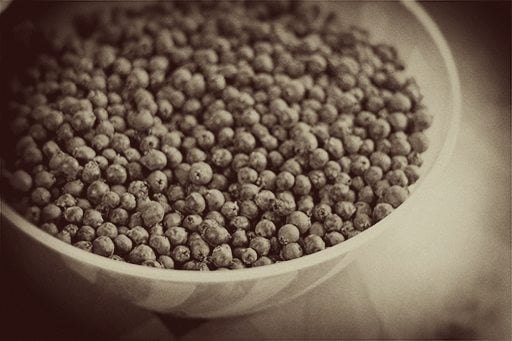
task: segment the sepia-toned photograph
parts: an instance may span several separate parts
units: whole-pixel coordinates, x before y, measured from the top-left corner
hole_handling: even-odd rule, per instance
[[[333,0],[0,0],[0,225],[1,339],[15,340],[512,340],[511,133],[511,1]]]

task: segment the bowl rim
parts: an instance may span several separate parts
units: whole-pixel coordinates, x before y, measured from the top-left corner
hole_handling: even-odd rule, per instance
[[[65,258],[110,272],[114,272],[126,276],[155,280],[185,283],[221,283],[243,281],[277,276],[299,271],[325,262],[344,255],[393,227],[402,213],[407,209],[422,190],[427,187],[425,183],[430,182],[444,169],[455,147],[461,114],[461,102],[460,83],[457,70],[452,53],[446,40],[438,26],[418,1],[400,0],[400,4],[416,18],[433,40],[444,62],[447,71],[453,97],[452,117],[449,123],[448,135],[443,144],[429,171],[422,178],[416,189],[411,194],[409,198],[389,216],[362,233],[339,244],[316,253],[295,259],[274,264],[269,266],[241,269],[230,271],[228,276],[224,271],[190,271],[167,269],[158,269],[117,261],[91,253],[86,252],[69,244],[65,243],[41,230],[21,216],[5,202],[3,196],[0,200],[0,209],[2,216],[23,233],[44,246],[60,254]]]

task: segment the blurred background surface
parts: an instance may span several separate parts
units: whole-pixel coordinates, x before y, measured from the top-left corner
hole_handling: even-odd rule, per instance
[[[57,338],[86,339],[95,338],[156,340],[161,339],[305,339],[510,339],[511,279],[511,200],[510,29],[510,2],[435,1],[422,3],[440,27],[452,49],[458,67],[462,88],[462,122],[456,149],[446,170],[444,180],[426,191],[409,228],[373,241],[362,256],[345,271],[304,296],[277,309],[239,318],[207,321],[199,320],[180,320],[147,312],[110,298],[98,296],[98,301],[76,306],[56,305],[38,294],[37,287],[27,282],[16,270],[16,260],[9,257],[9,249],[14,245],[1,245],[1,269],[2,335],[11,335],[21,339],[38,339]],[[61,295],[81,296],[71,288]]]

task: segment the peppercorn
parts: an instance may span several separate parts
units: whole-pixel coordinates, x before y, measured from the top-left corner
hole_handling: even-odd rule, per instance
[[[185,159],[187,163],[188,163],[192,164],[201,162],[206,160],[207,156],[205,152],[200,149],[196,147],[191,147],[186,153]]]
[[[391,140],[390,141],[391,145],[390,147],[390,151],[391,155],[406,156],[411,152],[412,148],[410,143],[404,138],[395,138]]]
[[[102,224],[97,228],[96,233],[97,236],[106,236],[112,239],[116,237],[118,233],[117,228],[114,224],[107,222]]]
[[[408,140],[412,148],[412,150],[416,151],[418,153],[422,153],[426,151],[428,149],[429,145],[429,141],[426,135],[422,132],[413,132],[408,138]]]
[[[200,225],[203,221],[202,217],[198,215],[192,214],[194,215],[189,215],[184,218],[182,223],[185,228],[191,231],[197,231]]]
[[[168,228],[178,226],[182,223],[182,215],[177,212],[172,212],[174,213],[169,213],[164,216],[163,221],[163,225]]]
[[[331,198],[336,201],[342,200],[346,200],[346,194],[350,192],[350,187],[347,185],[341,182],[336,182],[335,184],[329,187],[330,186],[326,186],[322,189],[327,191],[328,197],[329,198]]]
[[[318,221],[323,222],[327,216],[331,214],[332,210],[330,206],[326,204],[320,203],[313,208],[313,217]]]
[[[237,258],[233,258],[233,259],[230,265],[229,264],[229,269],[233,270],[236,269],[241,269],[246,268],[246,266],[242,261],[241,259]]]
[[[92,128],[95,122],[96,118],[93,112],[91,111],[86,110],[83,110],[76,112],[72,117],[70,122],[73,128],[77,131],[82,131],[87,130]]]
[[[406,156],[402,155],[394,155],[391,159],[391,169],[394,170],[403,170],[408,164],[408,160]]]
[[[363,177],[364,177],[365,182],[370,185],[374,185],[377,181],[381,180],[383,176],[383,169],[377,166],[370,166],[365,172]]]
[[[341,172],[341,168],[340,164],[334,161],[328,161],[325,165],[323,169],[325,175],[328,181],[332,181],[336,179],[339,175]]]
[[[65,209],[64,214],[64,218],[67,222],[72,223],[79,223],[82,221],[83,215],[84,214],[83,209],[77,206],[72,206],[74,207],[69,207]]]
[[[350,170],[352,160],[347,156],[342,156],[338,161],[339,165],[340,163],[341,171],[344,173],[348,173]]]
[[[323,239],[321,237],[314,234],[311,234],[304,238],[304,250],[306,254],[311,254],[325,249],[325,243]]]
[[[92,242],[96,236],[96,231],[90,226],[85,225],[81,227],[77,230],[76,236],[75,236],[77,240],[82,241],[87,241]]]
[[[138,228],[145,223],[142,220],[142,213],[138,212],[136,212],[131,215],[129,220],[128,221],[128,227],[133,228],[137,227]]]
[[[305,132],[304,133],[298,134],[294,139],[295,144],[294,149],[295,152],[300,155],[301,154],[312,152],[318,147],[318,141],[315,135],[311,133]]]
[[[272,237],[275,233],[276,231],[276,227],[275,225],[271,220],[261,219],[255,226],[254,230],[257,235],[268,238]]]
[[[211,159],[214,164],[215,165],[219,167],[225,168],[225,167],[229,166],[233,158],[231,152],[228,150],[223,148],[219,148],[214,151],[211,157]]]
[[[345,238],[342,233],[336,231],[332,231],[325,234],[324,239],[327,245],[329,246],[333,246],[345,241]]]
[[[92,252],[92,243],[89,241],[79,241],[75,243],[72,245],[87,252]]]
[[[101,205],[106,208],[112,209],[117,207],[118,206],[120,201],[120,195],[113,191],[108,191],[110,192],[105,193],[102,198],[101,201]]]
[[[93,240],[92,249],[93,253],[103,256],[108,257],[112,256],[114,251],[115,246],[111,238],[107,236],[100,236]]]
[[[342,219],[336,214],[330,214],[325,217],[325,218],[323,222],[324,227],[327,232],[336,231],[340,231],[340,230],[342,226]]]
[[[404,94],[400,92],[396,92],[396,93],[392,95],[387,104],[387,107],[390,112],[408,112],[411,110],[412,104],[410,99]]]
[[[77,225],[73,224],[69,224],[65,226],[64,225],[63,231],[66,231],[69,235],[71,239],[75,237],[79,229]]]
[[[386,203],[379,203],[373,208],[373,212],[372,216],[375,221],[379,221],[383,219],[387,216],[393,211],[393,207],[390,204]]]
[[[406,187],[409,183],[408,179],[405,173],[402,169],[395,169],[386,173],[385,179],[389,182],[390,185],[397,185],[402,187]]]
[[[377,140],[385,138],[390,134],[391,130],[390,124],[385,119],[379,118],[370,123],[368,127],[368,131],[370,136],[374,139]]]
[[[95,203],[99,203],[105,194],[109,191],[109,187],[105,182],[98,180],[96,180],[89,185],[87,189],[87,197],[91,202]]]
[[[351,218],[355,213],[356,212],[356,208],[353,202],[345,201],[340,201],[342,202],[337,202],[334,207],[334,209],[335,213],[339,215],[343,220],[347,220]]]
[[[141,265],[144,266],[156,268],[163,268],[163,265],[159,262],[155,260],[146,260],[142,262]]]
[[[202,235],[206,242],[213,246],[216,246],[229,241],[231,237],[227,229],[221,226],[217,222],[210,220],[206,220],[202,223],[208,225],[203,231]]]
[[[205,262],[201,261],[198,261],[192,260],[186,262],[182,265],[181,269],[185,270],[204,271],[210,271],[210,270],[208,266]],[[216,270],[227,269],[225,268],[220,268]]]
[[[41,216],[41,209],[38,207],[36,206],[33,206],[26,208],[27,209],[23,212],[23,216],[32,223],[34,224],[38,224]]]
[[[42,170],[42,171],[36,173],[34,177],[34,184],[35,186],[44,188],[49,189],[55,184],[56,180],[56,179],[55,175],[50,172]]]
[[[39,206],[43,206],[49,203],[51,199],[51,193],[45,188],[41,187],[37,187],[32,191],[31,195],[31,199],[33,203]]]
[[[171,244],[169,240],[166,236],[154,234],[150,236],[149,241],[149,246],[150,246],[155,250],[156,254],[161,255],[169,255],[171,247]]]
[[[158,150],[154,149],[152,149],[142,156],[140,160],[141,164],[147,168],[152,171],[156,170],[160,170],[164,168],[167,164],[167,160],[166,155],[162,152]]]
[[[308,173],[309,180],[310,178],[311,183],[315,189],[319,189],[323,188],[326,184],[327,183],[327,179],[324,172],[321,170],[313,170]]]
[[[109,163],[109,159],[108,161],[104,156],[100,155],[97,155],[93,160],[97,165],[100,170],[102,171],[106,169]],[[82,179],[82,180],[86,181],[83,179]],[[92,179],[91,183],[93,181]],[[98,179],[93,179],[96,180]]]
[[[390,187],[390,183],[385,179],[384,179],[376,182],[373,186],[375,195],[379,198],[382,198],[386,190]]]
[[[256,251],[259,256],[265,256],[269,254],[271,248],[271,244],[269,239],[260,236],[256,236],[250,240],[249,246]]]
[[[289,260],[301,257],[303,254],[303,250],[301,246],[297,243],[295,242],[294,242],[284,245],[280,253],[280,257],[285,260]]]
[[[202,212],[206,209],[206,202],[204,198],[201,194],[197,192],[193,192],[188,195],[185,200],[187,210],[192,213],[198,214]]]
[[[220,129],[220,130],[217,134],[217,138],[219,146],[225,147],[233,145],[233,141],[235,133],[233,129],[230,127],[225,127]]]
[[[253,169],[249,167],[242,167],[237,170],[237,178],[239,183],[241,184],[250,183],[254,183],[257,181],[258,177],[258,173]]]
[[[299,229],[300,233],[303,234],[307,232],[311,226],[311,222],[309,217],[303,212],[299,211],[296,211],[287,216],[287,224],[291,224],[295,226]]]
[[[182,163],[175,167],[174,172],[175,177],[179,184],[184,185],[188,184],[189,178],[189,174],[191,166],[186,163]]]
[[[266,256],[262,256],[257,259],[257,260],[252,263],[252,267],[257,267],[262,266],[269,265],[274,263],[271,258],[270,258]]]
[[[226,201],[222,207],[221,208],[221,212],[227,219],[231,219],[238,215],[239,209],[237,202],[231,201]]]
[[[86,225],[87,225],[91,226],[95,228],[100,226],[103,222],[103,219],[100,212],[96,211],[97,210],[87,209],[83,215],[82,222]],[[75,209],[72,211],[76,211],[76,214],[80,215],[80,211]],[[78,223],[78,217],[74,218]]]
[[[241,229],[246,230],[250,227],[250,223],[249,219],[245,216],[236,216],[232,218],[229,224],[229,225],[235,229]]]
[[[353,221],[354,226],[357,230],[362,231],[368,228],[372,225],[372,221],[369,215],[362,213],[357,213]]]
[[[391,125],[394,131],[403,131],[407,128],[409,123],[408,118],[404,113],[400,112],[393,112],[395,113],[391,113],[388,117],[388,121]]]
[[[428,113],[426,110],[422,109],[417,111],[412,115],[412,119],[415,131],[421,131],[425,130],[431,126],[432,124],[433,118],[432,114]]]
[[[312,234],[317,235],[321,237],[323,237],[326,233],[325,229],[322,223],[318,222],[314,222],[311,227],[309,231],[310,235]]]
[[[79,197],[81,194],[84,187],[83,181],[79,180],[76,180],[68,182],[63,186],[62,190],[64,194],[69,194],[75,197]]]
[[[362,176],[370,167],[370,162],[367,157],[366,157],[362,155],[356,155],[352,160],[350,170],[354,175],[358,176]]]
[[[375,196],[373,190],[371,186],[363,186],[359,191],[357,197],[358,201],[361,201],[366,202],[370,204],[372,204],[375,199]]]
[[[212,250],[212,254],[210,258],[213,264],[217,267],[226,267],[230,265],[233,259],[232,251],[230,246],[227,244],[222,244],[217,246]]]
[[[149,230],[150,235],[162,235],[164,234],[163,227],[161,224],[154,224]]]
[[[151,260],[156,260],[156,256],[152,248],[147,245],[143,244],[142,244],[135,247],[129,252],[128,257],[128,261],[132,263],[138,264],[142,264],[144,261]]]
[[[178,226],[174,226],[167,228],[166,231],[165,230],[164,235],[168,238],[172,245],[182,245],[186,244],[188,236],[188,233],[186,229],[182,227]]]
[[[231,245],[234,247],[246,247],[249,241],[246,233],[245,229],[237,228],[237,230],[232,234]]]
[[[254,263],[257,259],[258,257],[257,252],[253,249],[249,247],[250,248],[241,248],[235,249],[235,253],[234,254],[235,256],[239,256],[240,260],[246,265],[250,265]]]
[[[188,246],[182,245],[177,245],[171,252],[171,256],[176,263],[184,263],[190,260],[191,256],[191,252]]]
[[[284,162],[284,158],[281,154],[280,152],[273,150],[268,155],[268,160],[272,169],[278,169]],[[266,170],[262,172],[269,171],[267,170]]]
[[[206,214],[205,219],[210,219],[215,221],[219,224],[223,226],[225,225],[226,221],[223,215],[218,211],[211,211]]]
[[[40,226],[40,227],[42,230],[51,235],[52,235],[56,236],[59,231],[57,227],[54,223],[45,223]]]
[[[132,240],[127,236],[122,234],[119,234],[113,239],[115,247],[116,252],[122,254],[127,254],[132,250],[133,246]]]
[[[276,176],[276,175],[273,171],[269,170],[265,170],[260,173],[256,183],[259,186],[264,190],[273,190],[275,186]]]
[[[297,210],[300,211],[304,212],[306,215],[310,216],[314,207],[314,200],[312,196],[308,195],[303,195],[297,202]]]
[[[237,187],[236,191],[232,193],[228,187],[229,194],[233,196],[233,198],[236,198],[242,201],[251,200],[253,200],[255,197],[259,192],[259,188],[256,184],[246,183],[241,185],[237,184],[233,184],[229,187],[236,185]]]
[[[278,232],[278,240],[280,244],[285,245],[289,243],[294,243],[298,241],[300,236],[300,230],[294,225],[290,224],[286,224],[281,227]]]
[[[190,250],[192,258],[198,261],[202,261],[206,259],[210,253],[210,248],[206,242],[205,242],[198,234],[197,239],[193,239],[189,238],[189,242],[188,243]]]
[[[276,180],[276,189],[279,191],[285,191],[290,189],[294,186],[295,182],[295,178],[294,175],[289,172],[285,171],[281,171],[277,176],[275,182]]]
[[[408,183],[411,185],[415,183],[416,183],[420,176],[419,169],[419,167],[415,165],[407,165],[403,170],[408,180]]]
[[[125,210],[129,211],[133,210],[136,206],[136,197],[131,193],[127,192],[120,195],[120,204],[119,202],[120,207],[125,209]]]
[[[153,201],[148,201],[143,205],[141,213],[142,213],[142,218],[146,226],[151,226],[162,221],[165,214],[165,212],[162,206],[159,202]]]
[[[208,184],[211,180],[213,175],[213,171],[209,165],[203,162],[192,163],[189,173],[189,178],[192,183],[199,185],[204,185]]]
[[[58,207],[65,208],[73,206],[75,206],[77,202],[75,198],[71,195],[67,193],[60,195],[54,202]]]
[[[12,187],[16,190],[23,192],[27,192],[31,189],[33,181],[32,182],[32,177],[26,172],[22,170],[18,170],[14,172],[13,171],[10,181]]]
[[[148,234],[147,230],[140,226],[135,226],[129,230],[126,234],[136,245],[145,244],[147,241],[149,237],[149,232]]]
[[[159,257],[158,255],[157,261],[161,264],[163,268],[168,269],[174,269],[175,265],[174,266],[174,261],[170,256],[164,255],[160,255]]]
[[[390,204],[395,208],[402,204],[406,199],[408,197],[408,193],[407,189],[404,188],[396,185],[392,185],[394,186],[391,186],[386,190],[384,192],[383,198],[385,202]]]

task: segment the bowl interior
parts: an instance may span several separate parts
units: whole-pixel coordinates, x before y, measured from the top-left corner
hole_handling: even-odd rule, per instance
[[[323,7],[339,12],[343,25],[354,25],[367,29],[370,33],[373,42],[381,42],[394,45],[406,66],[407,73],[416,79],[424,95],[424,102],[435,117],[433,125],[428,131],[430,139],[430,148],[424,155],[424,164],[421,169],[423,175],[418,183],[412,196],[392,214],[363,233],[334,247],[329,248],[321,252],[294,260],[265,267],[232,271],[227,276],[222,272],[209,273],[185,271],[165,271],[117,262],[85,252],[64,243],[46,234],[26,221],[2,201],[2,214],[24,233],[39,243],[66,258],[71,258],[73,262],[82,263],[115,273],[119,273],[130,276],[156,279],[177,282],[225,282],[267,277],[311,267],[332,260],[365,243],[391,227],[400,223],[400,218],[407,209],[411,210],[415,198],[425,185],[440,173],[454,146],[458,124],[460,101],[459,87],[456,69],[447,44],[436,26],[420,6],[413,2],[362,2],[326,1],[321,3]],[[112,6],[140,6],[138,2],[117,2],[73,2],[62,3],[50,16],[39,19],[43,29],[52,32],[65,32],[73,15],[96,8]]]

